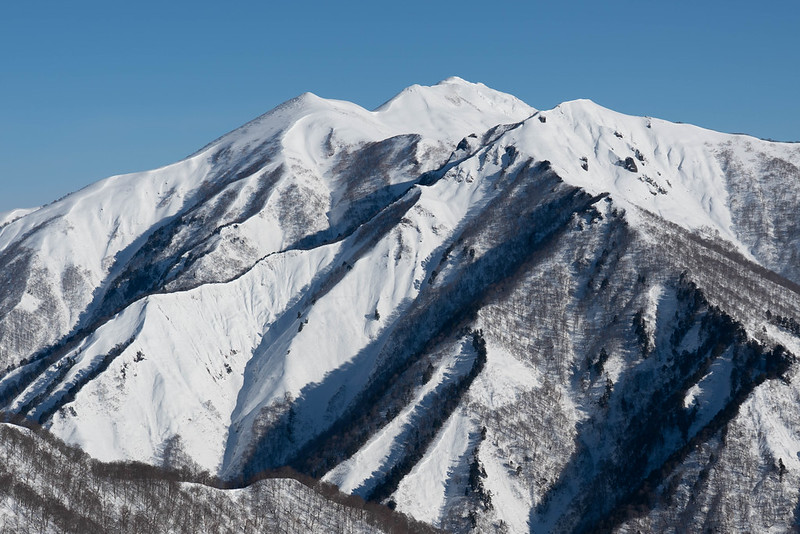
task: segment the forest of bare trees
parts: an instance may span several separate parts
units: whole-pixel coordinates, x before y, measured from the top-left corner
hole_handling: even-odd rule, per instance
[[[436,532],[432,528],[381,505],[339,492],[337,488],[302,475],[288,468],[259,475],[259,480],[244,488],[230,490],[210,475],[188,468],[169,470],[138,463],[104,463],[92,459],[80,449],[66,445],[43,429],[0,423],[0,531],[12,533],[105,533],[220,532],[271,532],[284,534],[316,532],[349,533],[373,532],[410,533]]]

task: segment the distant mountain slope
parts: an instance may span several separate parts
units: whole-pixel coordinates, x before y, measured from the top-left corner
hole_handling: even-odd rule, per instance
[[[171,464],[176,452],[228,481],[239,482],[283,464],[451,531],[581,531],[651,528],[672,522],[756,531],[796,524],[800,462],[800,414],[793,413],[800,337],[800,183],[800,146],[731,135],[645,117],[627,117],[581,99],[543,112],[485,86],[451,78],[431,87],[412,86],[373,112],[348,103],[304,94],[217,140],[183,162],[150,172],[111,178],[16,219],[8,215],[0,231],[0,362],[0,409],[31,418],[100,459]],[[717,502],[729,487],[751,487],[750,511],[733,514]],[[694,507],[681,500],[697,490],[708,506]],[[735,457],[751,467],[737,472]]]

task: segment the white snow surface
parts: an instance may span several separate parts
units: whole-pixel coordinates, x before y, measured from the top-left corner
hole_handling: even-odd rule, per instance
[[[465,472],[464,466],[470,463],[475,446],[479,443],[480,427],[468,408],[461,408],[453,413],[439,431],[422,458],[402,480],[392,497],[397,502],[397,509],[436,526],[442,526],[448,507],[462,499],[468,482],[459,474]],[[490,342],[488,346],[488,360],[484,370],[469,390],[470,405],[479,405],[485,409],[493,409],[511,403],[520,392],[535,389],[541,382],[540,373],[512,356],[501,346]],[[528,516],[532,503],[528,490],[507,473],[506,459],[491,445],[491,437],[481,443],[479,453],[481,461],[487,472],[486,487],[492,494],[497,516],[508,524],[512,532],[528,532]],[[358,472],[362,461],[369,462],[370,444],[366,444],[358,453],[325,476],[334,483],[344,473]]]
[[[451,416],[444,425],[436,439],[429,448],[424,458],[418,462],[407,476],[403,478],[393,497],[397,503],[397,509],[418,519],[440,527],[448,497],[452,498],[463,493],[464,484],[454,484],[452,476],[462,462],[468,461],[468,456],[470,452],[471,438],[470,434],[475,431],[475,423],[460,410]]]
[[[405,434],[412,429],[414,412],[424,403],[426,397],[449,380],[468,372],[474,358],[474,352],[468,348],[468,339],[461,344],[454,347],[443,359],[431,380],[418,390],[413,401],[365,444],[356,454],[325,475],[323,480],[336,484],[344,492],[360,494],[365,497],[381,479],[372,477],[377,473],[386,474],[393,465],[392,460],[396,460],[397,452],[407,436]],[[456,440],[456,446],[463,448],[467,446],[465,431],[469,428],[462,423],[456,423],[449,440]],[[437,475],[446,474],[447,462],[436,460],[430,466],[438,472],[433,478],[444,486],[447,477]],[[431,489],[428,484],[413,487],[421,491],[423,495],[413,492],[416,497],[422,497],[426,507],[431,505],[435,502],[430,494]],[[416,466],[415,470],[419,472],[430,459],[427,459]],[[442,451],[452,452],[453,443],[449,443]],[[442,432],[446,434],[452,425],[448,423]],[[423,521],[433,522],[433,515],[430,519],[419,517]],[[437,497],[442,502],[443,494]],[[401,504],[409,500],[398,500]]]
[[[40,208],[36,208],[20,209],[15,209],[8,211],[4,212],[0,212],[0,227],[4,226],[26,215],[35,211]]]
[[[602,107],[589,100],[576,100],[561,104],[552,110],[542,111],[526,121],[523,126],[507,133],[498,143],[523,147],[525,152],[538,160],[549,160],[558,174],[568,182],[594,194],[607,193],[623,206],[630,206],[629,216],[634,217],[638,209],[643,209],[686,228],[721,237],[737,246],[744,255],[752,259],[750,252],[737,238],[729,206],[727,181],[716,155],[721,146],[729,146],[743,158],[748,151],[747,143],[754,143],[771,152],[794,153],[791,145],[765,142],[745,136],[719,133],[691,125],[673,123],[653,118],[628,116]],[[637,167],[634,173],[621,164],[629,157]],[[587,164],[588,170],[583,169],[581,164]]]
[[[536,111],[515,98],[483,86],[452,78],[432,87],[415,86],[406,90],[376,111],[368,111],[352,103],[323,99],[307,92],[219,139],[185,160],[156,170],[112,177],[93,184],[58,201],[35,210],[16,210],[2,214],[0,221],[0,252],[17,243],[34,252],[43,270],[56,278],[66,266],[73,266],[85,276],[91,287],[100,289],[112,273],[111,269],[132,255],[152,231],[193,206],[210,185],[226,177],[214,172],[215,158],[247,159],[262,149],[265,143],[277,141],[280,149],[264,167],[254,170],[252,180],[283,163],[289,167],[295,184],[308,184],[320,195],[332,196],[339,185],[329,180],[330,146],[343,149],[406,134],[422,135],[422,148],[448,150],[463,137],[473,133],[480,134],[499,123],[516,123]],[[262,213],[270,227],[268,231],[253,228],[254,219],[244,225],[245,234],[259,243],[260,256],[280,250],[287,244],[282,223],[275,214]],[[77,304],[64,303],[63,331],[75,326],[92,293],[88,290]]]

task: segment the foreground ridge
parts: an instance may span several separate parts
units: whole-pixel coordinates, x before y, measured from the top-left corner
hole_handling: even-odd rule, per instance
[[[431,528],[379,505],[339,493],[335,488],[286,469],[267,474],[258,481],[242,489],[224,489],[206,473],[193,472],[187,465],[180,469],[165,469],[134,462],[109,464],[92,460],[80,449],[68,446],[42,429],[3,424],[0,428],[0,444],[6,458],[0,470],[0,528],[4,532],[125,532],[138,533],[183,532],[236,532],[247,531],[295,533],[318,531],[349,533],[384,532],[437,532]]]

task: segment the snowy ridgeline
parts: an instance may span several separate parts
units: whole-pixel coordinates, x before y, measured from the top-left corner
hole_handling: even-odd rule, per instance
[[[513,97],[455,78],[431,87],[412,86],[373,112],[306,93],[223,137],[182,162],[149,172],[110,178],[37,210],[17,210],[0,218],[0,409],[32,419],[99,460],[195,466],[233,484],[285,465],[360,497],[384,503],[431,525],[457,532],[644,530],[786,530],[797,523],[800,438],[796,354],[800,354],[800,147],[619,114],[582,99],[539,112]],[[234,503],[236,493],[162,481],[153,486],[192,499]]]
[[[104,464],[91,459],[80,449],[68,446],[43,430],[33,431],[24,427],[2,424],[0,430],[0,531],[20,533],[65,532],[80,533],[245,532],[305,533],[312,532],[350,533],[395,532],[435,532],[430,528],[381,506],[339,493],[336,489],[306,478],[266,478],[241,489],[218,489],[208,485],[209,479],[188,470],[165,470],[141,464]]]

